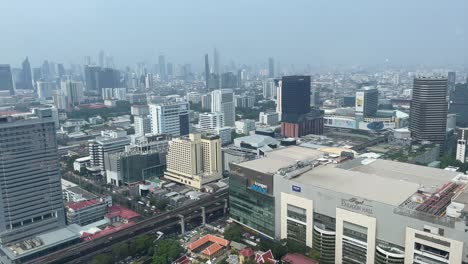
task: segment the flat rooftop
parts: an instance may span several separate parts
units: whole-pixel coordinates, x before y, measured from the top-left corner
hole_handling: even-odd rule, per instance
[[[241,163],[241,166],[250,169],[264,173],[270,173],[274,174],[280,169],[285,167],[290,166],[302,160],[311,159],[316,159],[321,157],[324,153],[317,150],[294,146],[286,148],[282,148],[266,153],[265,157],[262,158]]]
[[[290,181],[367,199],[394,206],[400,205],[420,190],[436,190],[442,187],[461,173],[416,165],[386,160],[370,158],[358,158],[340,163],[340,157],[318,150],[295,146],[283,148],[267,153],[264,158],[249,161],[239,164],[243,167],[265,173],[278,174],[274,177],[285,177],[277,173],[279,169],[295,165],[298,161],[311,160],[315,162],[314,168],[303,170],[297,177],[292,177]]]

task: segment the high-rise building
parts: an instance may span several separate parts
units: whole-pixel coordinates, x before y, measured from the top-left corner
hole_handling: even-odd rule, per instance
[[[21,87],[17,87],[17,89],[21,89],[34,90],[33,85],[31,67],[27,56],[24,61],[22,63],[22,68],[19,82]]]
[[[209,59],[208,54],[205,54],[205,77],[206,89],[210,89],[208,88],[208,84],[210,77],[210,75],[211,71],[210,73]]]
[[[107,154],[124,151],[126,146],[130,144],[130,139],[126,136],[122,137],[98,137],[95,139],[88,141],[88,149],[89,155],[91,159],[90,162],[91,166],[101,169],[101,175],[105,175],[105,155]]]
[[[237,77],[231,72],[227,72],[222,74],[221,75],[221,88],[236,88],[237,86]]]
[[[174,77],[174,67],[172,63],[168,62],[167,65],[167,76],[170,77]]]
[[[46,100],[52,99],[53,95],[53,93],[56,89],[56,85],[54,82],[42,81],[37,81],[37,93],[39,98],[44,99],[48,99]]]
[[[232,130],[231,127],[225,126],[224,119],[224,114],[219,112],[214,113],[201,113],[199,116],[199,127],[200,132],[205,133],[214,134],[219,136],[223,145],[228,144],[232,142],[231,134]]]
[[[368,87],[364,87],[356,91],[356,95],[355,110],[357,114],[361,114],[365,117],[373,117],[377,113],[378,107],[378,91],[376,88]]]
[[[275,77],[275,73],[274,58],[272,57],[271,56],[268,60],[268,64],[269,68],[267,69],[269,69],[268,74],[269,78],[273,78]]]
[[[267,99],[275,99],[273,98],[277,97],[277,86],[276,88],[274,79],[269,79],[265,81],[263,81],[262,86],[262,93],[264,98]]]
[[[456,72],[448,72],[447,84],[448,88],[449,95],[450,95],[454,92],[456,83]]]
[[[84,72],[85,70],[86,91],[91,92],[95,94],[102,94],[102,88],[117,88],[121,87],[120,82],[120,75],[119,71],[109,68],[103,68],[96,66],[91,66],[85,65]]]
[[[150,116],[135,116],[134,119],[134,123],[135,135],[138,136],[143,136],[146,134],[151,133],[151,120]]]
[[[468,128],[460,128],[458,129],[457,130],[457,144],[456,155],[456,159],[464,163],[465,162],[467,162],[467,154],[468,134]]]
[[[151,120],[151,130],[153,134],[168,134],[172,136],[176,137],[189,134],[190,127],[189,126],[189,112],[188,114],[189,107],[187,102],[168,102],[170,103],[156,104],[149,104]]]
[[[221,89],[212,91],[211,96],[211,112],[219,112],[224,114],[224,121],[226,126],[234,127],[235,123],[235,110],[234,93],[232,89]]]
[[[200,189],[206,184],[218,180],[222,178],[221,142],[218,136],[212,136],[197,134],[191,134],[187,137],[175,138],[170,145],[167,157],[167,167],[165,175],[164,173],[165,178],[185,185]]]
[[[214,75],[215,73],[218,77],[221,74],[220,69],[220,61],[219,54],[216,48],[214,48],[214,52],[213,56],[214,60]]]
[[[427,77],[414,78],[413,90],[413,94],[410,106],[410,120],[409,129],[411,132],[412,139],[418,141],[428,141],[440,145],[440,155],[445,152],[447,117],[447,78]]]
[[[281,121],[295,121],[302,115],[309,113],[311,109],[310,106],[310,101],[311,85],[310,76],[282,76],[281,95]]]
[[[3,93],[10,95],[14,95],[14,87],[12,74],[10,65],[6,64],[0,64],[0,94]]]
[[[61,84],[61,88],[63,92],[66,97],[66,102],[67,106],[66,108],[70,110],[82,103],[84,99],[83,90],[83,83],[78,81],[71,81],[67,80],[69,81],[62,81]]]
[[[205,94],[201,96],[201,106],[203,110],[210,110],[211,108],[211,94]]]
[[[2,202],[0,208],[0,241],[3,245],[8,243],[27,238],[52,230],[65,227],[65,217],[62,198],[61,181],[59,170],[58,154],[54,121],[52,117],[52,111],[41,111],[41,117],[21,118],[15,118],[6,116],[0,117],[0,162],[2,166],[0,173],[2,180],[0,187],[0,195]]]
[[[450,105],[449,112],[457,115],[457,121],[456,119],[457,126],[462,127],[468,127],[468,83],[463,84],[456,84],[455,89],[452,93],[450,100]]]
[[[100,50],[100,51],[98,55],[99,65],[97,66],[101,67],[105,67],[105,54],[103,50]]]
[[[159,72],[161,80],[167,80],[166,66],[165,57],[164,55],[159,55],[158,60]]]
[[[280,79],[274,79],[274,81],[277,93],[276,102],[276,111],[279,115],[279,119],[281,122],[282,108],[282,80]]]
[[[281,114],[281,135],[285,137],[291,137],[298,138],[308,134],[323,134],[324,111],[316,110],[311,111],[311,81],[310,76],[284,76],[278,84],[280,94],[277,95],[279,101]]]

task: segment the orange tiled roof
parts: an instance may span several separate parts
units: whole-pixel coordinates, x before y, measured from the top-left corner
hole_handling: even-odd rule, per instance
[[[227,247],[228,246],[230,242],[227,240],[220,237],[215,236],[210,234],[204,236],[198,240],[195,241],[190,244],[189,243],[188,249],[192,251],[205,244],[209,242],[211,242],[215,244],[218,244],[223,247]]]
[[[209,246],[209,247],[202,251],[203,254],[209,256],[213,255],[214,254],[223,248],[222,246],[216,243],[213,243],[213,244]]]

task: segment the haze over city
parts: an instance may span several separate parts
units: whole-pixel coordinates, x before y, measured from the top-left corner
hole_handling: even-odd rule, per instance
[[[46,59],[68,63],[82,64],[84,56],[96,56],[100,49],[113,56],[117,66],[122,67],[144,61],[152,65],[160,54],[164,54],[169,60],[179,63],[191,63],[198,72],[202,69],[203,54],[216,47],[220,52],[223,65],[233,61],[237,64],[265,65],[265,57],[273,56],[284,65],[335,65],[381,64],[387,61],[394,65],[449,65],[466,63],[468,58],[465,51],[468,44],[468,21],[467,16],[468,2],[463,0],[445,1],[424,0],[410,1],[403,0],[383,1],[364,0],[360,1],[310,1],[306,0],[290,1],[247,1],[218,1],[212,0],[190,1],[107,1],[103,0],[63,1],[59,0],[43,1],[3,1],[0,11],[0,48],[2,61],[16,66],[27,54],[34,65]]]

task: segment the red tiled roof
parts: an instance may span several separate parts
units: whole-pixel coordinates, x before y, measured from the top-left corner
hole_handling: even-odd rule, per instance
[[[319,262],[317,261],[300,254],[296,253],[289,253],[283,257],[282,260],[290,264],[319,264]]]
[[[253,249],[249,248],[244,248],[240,250],[239,253],[241,255],[245,257],[251,257],[255,254],[254,253]]]
[[[230,242],[220,237],[215,236],[210,234],[204,236],[198,240],[195,241],[190,244],[189,243],[188,249],[192,251],[205,244],[209,242],[210,242],[221,245],[221,246],[226,247],[228,246]]]
[[[272,254],[271,250],[269,250],[263,253],[256,253],[255,260],[258,264],[262,264],[267,263],[275,264],[277,262],[274,258],[273,254]]]
[[[119,216],[125,219],[130,220],[141,215],[131,210],[126,208],[119,205],[113,205],[113,206],[108,208],[108,214],[106,214],[107,219],[108,218],[112,218],[118,216]]]
[[[190,263],[190,259],[185,255],[183,255],[183,256],[179,258],[172,262],[172,264],[188,264]]]
[[[211,256],[223,248],[222,246],[216,243],[213,243],[213,244],[209,246],[209,247],[202,251],[203,254],[207,256]]]
[[[67,207],[76,211],[81,209],[87,207],[97,204],[97,200],[95,199],[90,199],[92,200],[83,201],[79,202],[71,203],[68,204]]]
[[[116,227],[108,226],[103,230],[91,236],[81,237],[83,241],[84,240],[93,240],[100,237],[110,234],[115,232],[129,227],[130,226],[134,225],[134,222],[129,222]]]

